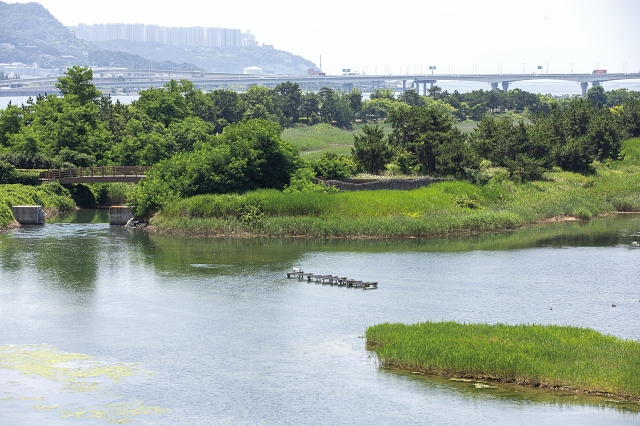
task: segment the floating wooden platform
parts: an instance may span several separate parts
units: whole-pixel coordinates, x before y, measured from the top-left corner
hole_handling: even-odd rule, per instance
[[[373,289],[377,289],[378,285],[378,282],[369,282],[347,278],[336,275],[328,275],[309,273],[305,273],[301,268],[294,268],[292,272],[287,272],[287,278],[296,278],[301,281],[313,282],[323,284],[342,286],[357,288],[361,288],[365,290]]]

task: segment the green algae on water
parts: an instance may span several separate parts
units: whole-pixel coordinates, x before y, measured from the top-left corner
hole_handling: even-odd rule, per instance
[[[16,392],[5,392],[8,396],[0,401],[44,401],[39,404],[28,406],[32,409],[45,412],[57,412],[63,418],[84,418],[101,419],[113,424],[127,424],[133,422],[132,417],[168,414],[171,410],[165,408],[145,405],[140,401],[122,401],[121,397],[112,394],[110,389],[113,384],[124,383],[130,379],[151,379],[158,374],[150,371],[143,371],[138,364],[114,363],[99,361],[89,355],[63,352],[49,345],[0,345],[0,370],[9,370],[35,380],[47,380],[59,385],[51,387],[57,391],[48,390],[46,396],[34,395],[35,387],[28,387],[29,381],[6,380],[3,384],[16,388]],[[93,404],[87,405],[88,400]]]

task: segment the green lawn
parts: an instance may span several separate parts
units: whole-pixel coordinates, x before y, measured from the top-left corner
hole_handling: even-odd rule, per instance
[[[347,156],[351,155],[351,149],[353,146],[353,134],[362,134],[362,124],[356,124],[352,130],[347,130],[330,125],[326,123],[321,123],[311,126],[298,126],[284,130],[282,135],[283,139],[289,142],[300,150],[303,158],[310,160],[314,160],[320,158],[323,153],[328,152]],[[468,121],[457,123],[456,126],[466,133],[470,132],[477,126],[477,122],[469,120]],[[391,133],[392,129],[390,124],[385,124],[381,124],[387,134]]]

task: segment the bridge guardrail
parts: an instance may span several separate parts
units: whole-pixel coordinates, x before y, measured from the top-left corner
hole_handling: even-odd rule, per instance
[[[96,177],[125,176],[143,177],[150,168],[150,166],[101,166],[97,167],[51,169],[40,173],[40,180],[58,180],[68,178]]]

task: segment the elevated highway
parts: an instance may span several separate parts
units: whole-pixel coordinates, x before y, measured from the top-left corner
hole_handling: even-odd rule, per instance
[[[287,74],[271,75],[226,74],[214,73],[111,69],[94,70],[94,84],[101,90],[115,88],[145,88],[162,86],[171,80],[189,80],[197,86],[238,87],[250,85],[264,85],[271,86],[288,81],[297,83],[314,85],[318,88],[329,85],[340,85],[347,92],[357,85],[367,85],[371,87],[379,87],[382,82],[402,82],[403,91],[411,84],[419,90],[422,83],[422,93],[426,93],[427,84],[432,85],[442,81],[463,82],[478,82],[487,83],[494,90],[508,90],[510,83],[524,81],[565,81],[579,83],[585,95],[589,85],[596,86],[609,81],[632,80],[640,80],[640,73],[580,74],[401,74],[375,75],[291,75]],[[16,96],[18,92],[29,92],[38,93],[38,90],[51,92],[54,85],[57,81],[57,77],[46,77],[0,81],[0,96]]]

